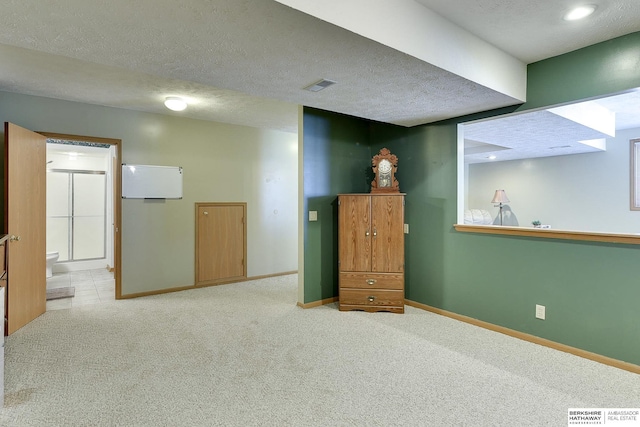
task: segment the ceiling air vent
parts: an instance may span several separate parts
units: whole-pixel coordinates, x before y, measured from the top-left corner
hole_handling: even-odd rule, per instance
[[[306,90],[313,92],[317,92],[322,90],[336,83],[337,82],[325,79],[323,79],[315,83],[304,88]]]

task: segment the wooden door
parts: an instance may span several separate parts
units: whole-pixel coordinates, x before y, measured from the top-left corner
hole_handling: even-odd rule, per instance
[[[370,271],[371,267],[371,226],[370,203],[370,196],[366,195],[341,195],[339,199],[339,251],[340,271]]]
[[[380,196],[371,196],[372,236],[372,266],[371,271],[378,272],[404,272],[404,215],[403,196]]]
[[[228,282],[246,278],[246,203],[196,203],[196,285],[203,285]]]
[[[46,147],[46,137],[10,123],[5,123],[5,162],[4,225],[5,231],[10,237],[7,252],[7,274],[8,278],[7,311],[7,333],[11,334],[46,311]]]

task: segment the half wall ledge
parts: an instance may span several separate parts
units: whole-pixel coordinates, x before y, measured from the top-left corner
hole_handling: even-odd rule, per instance
[[[640,245],[640,235],[590,232],[531,228],[483,225],[454,224],[454,228],[459,232],[490,234],[552,239],[575,240],[608,243],[631,244]]]

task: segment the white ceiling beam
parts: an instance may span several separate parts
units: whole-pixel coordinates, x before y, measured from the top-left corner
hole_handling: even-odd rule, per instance
[[[614,138],[616,130],[616,116],[614,112],[601,105],[596,101],[587,101],[585,102],[577,103],[548,109],[547,111],[567,119],[596,130]]]
[[[309,0],[275,0],[280,3],[343,28],[419,59],[481,85],[521,101],[526,101],[526,65],[522,62],[449,21],[413,0],[325,0],[321,2]]]

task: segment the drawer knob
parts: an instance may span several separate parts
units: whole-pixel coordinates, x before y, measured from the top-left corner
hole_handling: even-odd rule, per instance
[[[369,302],[373,302],[375,300],[375,296],[368,296],[368,300]]]
[[[368,285],[374,285],[376,282],[376,280],[374,279],[367,279],[366,282]]]

